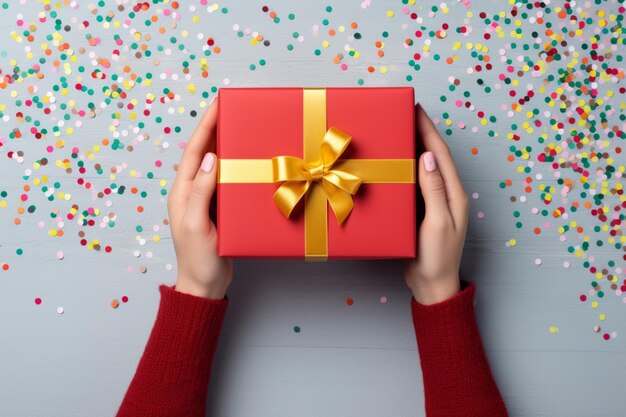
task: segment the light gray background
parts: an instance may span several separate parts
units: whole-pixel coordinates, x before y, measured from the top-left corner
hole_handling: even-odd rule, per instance
[[[356,86],[361,77],[367,86],[407,85],[406,74],[413,74],[416,97],[434,118],[448,111],[456,122],[465,121],[469,127],[445,138],[452,150],[467,192],[481,195],[472,204],[462,275],[478,284],[476,312],[493,372],[512,416],[623,416],[624,352],[624,304],[609,292],[596,312],[576,299],[589,289],[591,276],[560,240],[555,225],[537,238],[530,209],[542,202],[512,205],[508,197],[523,194],[518,184],[503,192],[497,185],[504,179],[523,180],[506,158],[509,143],[505,137],[511,122],[499,108],[510,101],[501,90],[490,96],[480,92],[465,67],[476,64],[462,49],[459,62],[450,67],[443,62],[455,40],[468,41],[451,33],[468,12],[459,2],[449,1],[450,13],[429,19],[423,9],[424,25],[435,31],[443,21],[451,23],[450,37],[432,44],[443,60],[425,59],[416,73],[406,63],[423,43],[405,50],[403,42],[417,27],[401,13],[402,1],[375,1],[365,10],[359,2],[267,2],[282,18],[276,25],[261,10],[262,2],[224,2],[229,14],[199,12],[201,24],[192,24],[185,4],[178,27],[148,43],[154,48],[187,27],[191,35],[183,41],[196,54],[203,43],[194,37],[199,31],[215,37],[223,53],[208,57],[210,78],[199,77],[195,60],[192,73],[198,93],[188,94],[185,81],[159,80],[158,74],[172,68],[177,73],[186,54],[175,49],[170,56],[154,52],[162,64],[154,68],[151,59],[135,59],[125,48],[133,41],[128,28],[104,29],[89,12],[87,1],[75,10],[64,7],[58,13],[75,28],[62,36],[76,48],[86,45],[86,32],[103,38],[100,46],[86,48],[110,59],[114,33],[124,36],[123,57],[105,72],[110,75],[126,63],[137,73],[153,72],[153,86],[136,86],[128,95],[138,98],[141,112],[146,93],[160,94],[164,87],[174,88],[181,98],[173,107],[185,106],[185,115],[167,115],[168,105],[154,105],[145,129],[151,140],[135,145],[135,151],[103,149],[88,166],[88,177],[99,190],[111,184],[107,177],[94,175],[93,162],[101,163],[105,171],[126,161],[129,167],[115,182],[127,186],[127,195],[110,197],[112,208],[76,185],[77,169],[69,176],[53,162],[70,156],[72,146],[79,146],[82,153],[111,134],[108,130],[115,102],[66,138],[67,147],[48,156],[51,162],[26,181],[21,177],[55,140],[36,141],[29,135],[0,147],[0,190],[8,191],[7,208],[0,209],[0,262],[11,266],[0,275],[0,417],[54,417],[114,416],[147,341],[158,304],[158,283],[174,283],[176,273],[164,267],[175,262],[169,230],[161,221],[167,216],[165,198],[159,195],[159,179],[166,178],[170,187],[181,151],[175,144],[189,136],[196,121],[187,114],[203,101],[200,91],[223,86],[227,77],[233,86]],[[208,403],[209,416],[423,416],[421,375],[409,307],[410,294],[404,284],[401,261],[328,262],[324,264],[289,261],[237,259],[233,284],[228,293],[231,300],[214,365]],[[87,250],[79,244],[77,222],[65,220],[64,238],[51,238],[46,233],[54,224],[48,214],[56,207],[65,215],[73,203],[100,208],[102,217],[112,211],[118,214],[115,228],[85,228],[88,238],[113,246],[112,254]],[[26,22],[35,21],[43,5],[30,1],[24,7],[11,0],[9,10],[0,10],[1,66],[6,75],[13,57],[27,68],[24,46],[10,39],[18,12]],[[329,17],[333,29],[357,20],[363,41],[352,41],[362,54],[358,60],[346,58],[350,70],[342,72],[331,60],[342,51],[351,30],[335,36],[320,58],[312,54],[326,36],[313,36],[311,26]],[[36,84],[43,95],[62,75],[48,72],[42,81],[27,80],[0,92],[0,102],[8,105],[0,133],[5,139],[16,125],[15,112],[20,110],[54,126],[34,108],[15,108],[7,91],[16,90],[24,100],[27,85]],[[27,205],[18,202],[23,186],[42,174],[59,181],[73,200],[48,202],[34,185]],[[472,92],[471,101],[499,119],[495,125],[470,133],[478,119],[453,105],[465,87]],[[86,65],[85,82],[97,89],[94,97],[70,93],[79,108],[102,101],[101,84],[87,77],[93,68],[87,55],[81,55],[68,79],[70,87],[78,80],[77,65]],[[249,45],[248,36],[238,38],[232,24],[260,32],[273,43],[268,47]],[[162,127],[150,123],[157,114],[184,128],[180,134],[163,137]],[[508,8],[504,2],[476,1],[470,10],[496,12]],[[596,323],[618,332],[619,337],[607,343],[591,330]],[[22,216],[21,226],[12,225],[18,206],[38,205],[36,213]],[[376,58],[373,43],[389,30],[384,59]],[[160,5],[152,5],[151,11],[130,26],[154,35],[157,26],[147,29],[142,23]],[[492,57],[510,40],[508,36],[488,43]],[[597,259],[621,259],[607,247],[593,252]],[[464,80],[455,94],[447,90],[450,74]],[[79,30],[70,20],[72,16],[92,22],[89,30]],[[482,26],[476,16],[472,21],[475,42],[481,42]],[[9,150],[25,152],[23,165],[6,157]],[[149,192],[147,200],[128,194],[132,185]],[[366,66],[386,64],[390,72],[369,74]],[[108,304],[125,294],[131,300],[114,310]],[[526,227],[516,230],[512,213],[517,208]],[[51,22],[38,24],[40,36],[54,32]],[[589,228],[596,223],[582,211],[577,220]],[[152,225],[161,225],[159,244],[152,241]],[[487,85],[494,85],[495,71],[481,74]],[[118,131],[137,124],[124,116]],[[36,56],[41,56],[41,39],[31,45]],[[172,145],[166,152],[155,143],[167,139]],[[302,44],[291,37],[294,30],[306,37]],[[527,144],[537,146],[533,135],[522,135]],[[607,312],[607,322],[598,323],[598,311]],[[501,134],[497,139],[486,136],[490,127]],[[142,179],[129,176],[130,168],[143,173]],[[147,207],[142,216],[134,211],[137,203]],[[162,158],[165,167],[156,170],[153,161]],[[518,239],[515,248],[504,245],[511,238]],[[477,157],[468,152],[473,145],[480,149]],[[155,180],[144,178],[147,171],[155,172]],[[32,303],[35,296],[44,300],[40,307]],[[57,250],[64,250],[64,260],[56,259]],[[396,11],[393,19],[386,18],[387,9]],[[558,326],[558,333],[550,335],[549,326]],[[335,8],[330,14],[323,10],[328,3]],[[286,19],[289,12],[297,14],[294,22]],[[287,42],[295,45],[294,52],[286,51]],[[477,220],[476,212],[483,211],[486,219]],[[354,306],[346,306],[347,297],[354,298]],[[443,94],[450,99],[444,104],[438,98]],[[114,10],[113,1],[101,10]],[[121,141],[132,143],[133,133]]]

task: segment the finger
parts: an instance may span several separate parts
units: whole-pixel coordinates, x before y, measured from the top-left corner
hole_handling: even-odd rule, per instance
[[[207,153],[204,157],[193,181],[185,214],[185,222],[190,221],[193,226],[197,226],[198,228],[211,227],[212,224],[209,215],[209,208],[212,197],[216,187],[216,177],[217,170],[215,167],[217,159],[215,153]]]
[[[215,152],[215,133],[217,122],[217,116],[218,110],[217,101],[214,99],[209,107],[203,115],[189,141],[185,146],[177,174],[176,179],[180,181],[193,181],[195,177],[204,156],[208,152]]]
[[[449,208],[444,181],[437,166],[437,162],[433,152],[427,151],[420,156],[419,163],[419,174],[418,179],[425,205],[425,219],[440,220],[444,221],[452,218]]]
[[[425,151],[431,151],[435,156],[439,172],[443,180],[450,211],[456,221],[461,222],[466,215],[466,203],[467,197],[455,166],[450,150],[437,131],[431,120],[419,104],[416,107],[416,129]]]

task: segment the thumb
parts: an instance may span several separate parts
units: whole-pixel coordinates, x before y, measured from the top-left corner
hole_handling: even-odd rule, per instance
[[[438,214],[449,214],[449,210],[444,182],[436,162],[433,152],[427,151],[421,155],[419,167],[419,183],[426,207],[426,218]]]
[[[212,197],[216,187],[216,180],[217,172],[216,165],[217,159],[214,153],[210,152],[205,155],[193,181],[187,207],[187,211],[185,216],[202,226],[206,220],[210,225],[209,208]]]

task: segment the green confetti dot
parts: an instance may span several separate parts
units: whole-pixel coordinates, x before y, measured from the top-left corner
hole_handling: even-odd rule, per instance
[[[301,332],[301,328],[298,326],[294,326],[293,330],[295,333],[299,333]]]
[[[23,249],[19,248],[16,250],[16,254],[18,255],[22,255],[23,253]]]

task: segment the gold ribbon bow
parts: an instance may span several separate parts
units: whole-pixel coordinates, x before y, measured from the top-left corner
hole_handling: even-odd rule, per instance
[[[338,224],[342,224],[353,208],[354,204],[352,197],[357,191],[362,181],[358,176],[333,168],[334,164],[350,143],[352,136],[336,128],[332,127],[326,131],[320,145],[320,159],[312,164],[300,158],[291,156],[279,156],[272,158],[273,176],[273,182],[284,182],[275,192],[273,199],[287,219],[297,204],[307,192],[314,182],[320,182],[330,205],[335,214]]]
[[[343,223],[352,210],[354,205],[352,197],[357,191],[361,183],[415,183],[415,158],[403,159],[338,159],[352,139],[348,134],[336,128],[326,126],[326,89],[303,89],[303,158],[291,156],[277,156],[270,159],[218,159],[218,182],[223,184],[228,183],[266,183],[283,182],[276,191],[273,198],[283,214],[288,218],[299,201],[304,197],[304,209],[305,261],[326,261],[328,254],[328,237],[327,206],[329,202],[339,224]],[[321,182],[321,186],[316,186],[315,182]]]

